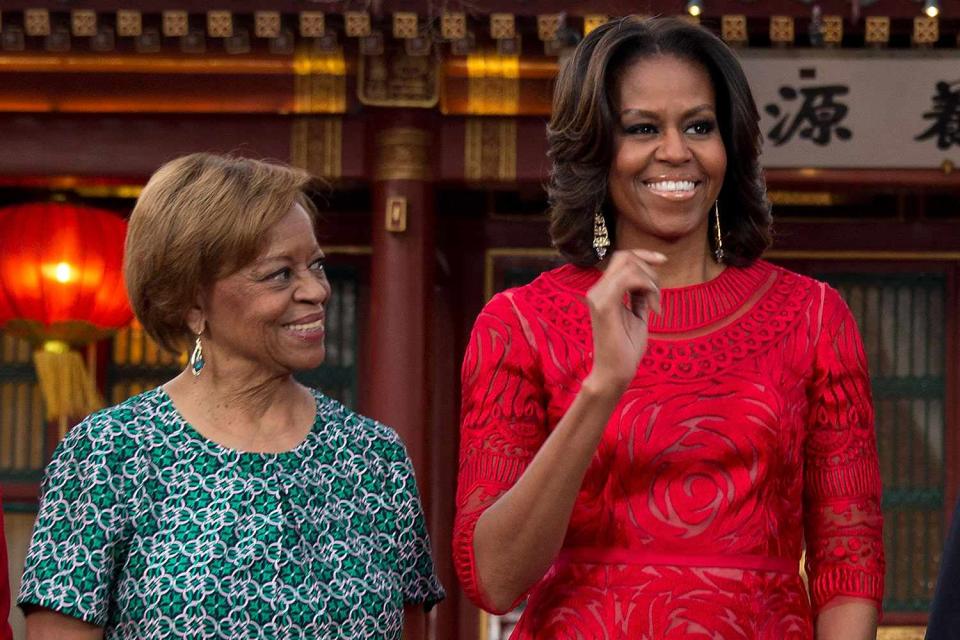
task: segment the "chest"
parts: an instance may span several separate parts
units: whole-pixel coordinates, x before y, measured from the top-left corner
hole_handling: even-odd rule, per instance
[[[253,622],[260,628],[287,629],[292,637],[320,637],[350,628],[357,637],[392,637],[402,626],[402,596],[397,558],[396,520],[383,475],[344,456],[322,456],[298,465],[220,463],[187,458],[177,463],[149,466],[135,499],[130,539],[116,592],[122,619],[140,637],[150,637],[158,620],[190,612],[192,625],[215,619],[221,626]],[[232,627],[226,637],[261,637]],[[365,636],[372,628],[377,635]]]

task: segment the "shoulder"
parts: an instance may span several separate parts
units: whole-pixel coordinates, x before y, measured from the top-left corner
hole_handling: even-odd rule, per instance
[[[380,459],[387,462],[404,461],[408,459],[406,449],[399,435],[390,427],[354,411],[348,408],[338,401],[325,395],[318,390],[311,389],[317,404],[317,418],[319,426],[329,434],[336,433],[341,441],[348,444],[356,450],[362,450],[365,456]]]
[[[542,272],[529,283],[504,290],[493,295],[480,314],[507,320],[513,320],[541,314],[546,311],[568,309],[571,304],[581,306],[586,292],[599,278],[601,274],[595,269],[588,269],[568,264]]]
[[[129,398],[123,402],[97,411],[89,415],[69,431],[58,447],[59,452],[71,452],[79,457],[84,456],[87,452],[108,455],[122,460],[131,457],[143,441],[144,433],[156,419],[161,409],[157,396],[160,390],[154,389]]]
[[[793,271],[781,266],[770,263],[763,260],[759,260],[748,268],[765,270],[775,275],[775,280],[773,290],[796,301],[811,304],[817,307],[833,309],[846,309],[846,304],[840,294],[829,284],[816,278]]]
[[[783,267],[761,261],[757,261],[768,266],[778,275],[778,280],[788,287],[795,296],[806,298],[827,312],[834,312],[849,313],[849,309],[841,294],[827,282],[789,270]]]

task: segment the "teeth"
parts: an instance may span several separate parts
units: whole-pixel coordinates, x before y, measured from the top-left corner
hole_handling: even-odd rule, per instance
[[[322,328],[324,323],[323,320],[318,320],[310,323],[304,324],[291,324],[285,326],[292,331],[308,331],[320,328]]]
[[[667,192],[692,191],[695,187],[695,183],[692,181],[663,181],[659,182],[647,183],[647,186],[653,190]]]

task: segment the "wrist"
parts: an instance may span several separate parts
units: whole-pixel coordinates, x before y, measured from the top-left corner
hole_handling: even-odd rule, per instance
[[[617,402],[629,385],[629,380],[618,380],[612,377],[602,375],[594,370],[589,374],[584,379],[581,385],[581,393],[589,397],[599,401]]]

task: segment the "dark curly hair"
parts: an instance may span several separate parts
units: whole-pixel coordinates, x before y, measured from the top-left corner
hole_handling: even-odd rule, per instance
[[[772,220],[764,180],[759,162],[762,140],[759,128],[759,114],[744,73],[733,52],[715,34],[680,19],[627,17],[604,24],[585,37],[561,68],[554,91],[552,116],[547,129],[548,155],[552,165],[548,187],[550,211],[550,234],[554,245],[569,262],[586,267],[598,262],[592,246],[594,212],[601,208],[613,243],[616,226],[613,214],[606,205],[608,176],[614,152],[614,133],[619,125],[616,93],[620,77],[627,68],[640,59],[666,54],[701,65],[708,71],[716,96],[718,125],[728,160],[719,200],[725,264],[748,266],[770,245]]]

